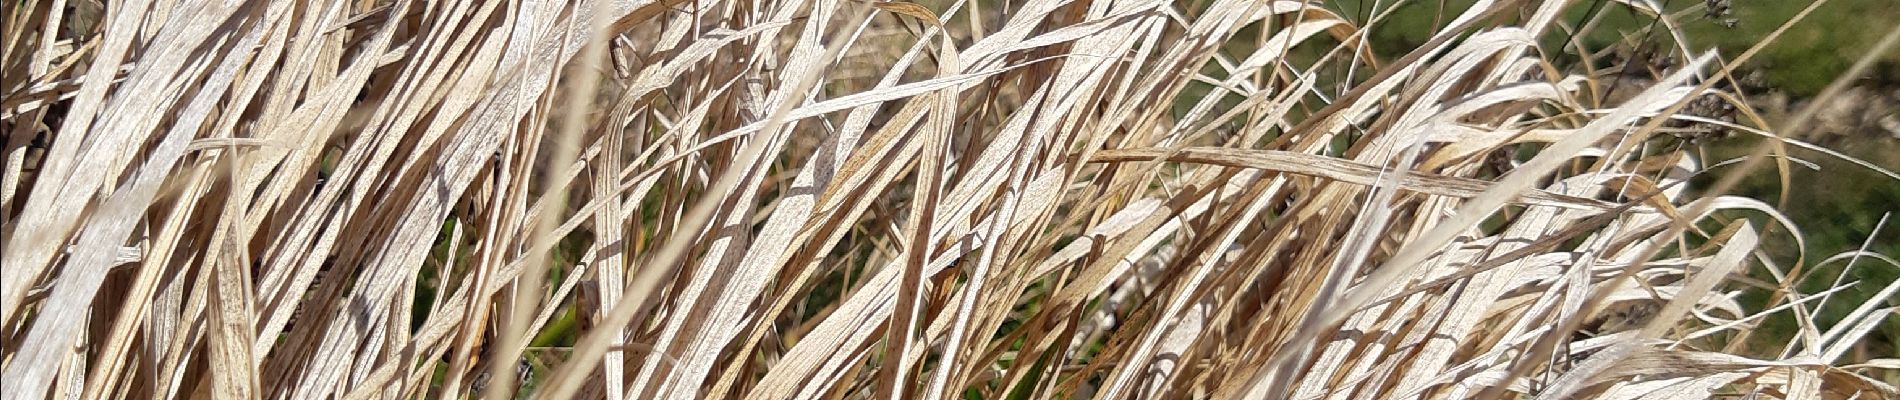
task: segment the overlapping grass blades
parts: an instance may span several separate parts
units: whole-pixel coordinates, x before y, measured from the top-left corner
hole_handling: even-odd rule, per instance
[[[1836,326],[1808,326],[1781,349],[1746,345],[1749,329],[1770,313],[1806,313],[1829,296],[1737,276],[1756,267],[1795,277],[1808,260],[1776,260],[1754,252],[1763,240],[1798,240],[1800,232],[1765,202],[1687,188],[1693,175],[1775,173],[1757,161],[1713,170],[1678,133],[1684,105],[1712,93],[1738,60],[1677,49],[1684,65],[1645,76],[1638,94],[1609,97],[1602,62],[1538,44],[1575,28],[1559,18],[1572,1],[1485,1],[1448,13],[1442,28],[1416,49],[1374,49],[1364,36],[1392,5],[1349,17],[1316,2],[1240,0],[952,1],[939,2],[646,0],[559,2],[428,1],[155,1],[23,0],[5,9],[3,239],[1,353],[6,399],[76,398],[1017,398],[1683,398],[1751,394],[1790,398],[1894,398],[1900,391],[1866,372],[1897,367],[1893,359],[1844,359],[1852,344],[1896,310],[1876,298]],[[1751,286],[1776,293],[1766,308],[1737,303],[1733,294]],[[1779,128],[1755,119],[1735,128],[1772,137]],[[1743,210],[1769,219],[1716,218],[1717,210]]]

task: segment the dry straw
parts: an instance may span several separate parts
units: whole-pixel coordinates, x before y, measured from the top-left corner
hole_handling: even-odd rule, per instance
[[[1895,398],[1900,392],[1872,372],[1900,367],[1895,358],[1848,359],[1845,351],[1892,314],[1896,282],[1834,326],[1816,326],[1811,312],[1849,281],[1817,294],[1793,288],[1808,260],[1778,260],[1756,251],[1764,240],[1799,240],[1800,232],[1768,203],[1721,194],[1767,159],[1788,167],[1779,133],[1803,129],[1808,113],[1778,128],[1753,118],[1727,128],[1768,138],[1743,165],[1712,169],[1665,129],[1698,118],[1679,111],[1714,88],[1754,50],[1733,59],[1676,46],[1681,67],[1632,78],[1590,72],[1616,63],[1546,47],[1596,24],[1559,18],[1575,1],[1483,0],[1447,16],[1415,49],[1376,49],[1367,34],[1397,7],[1374,1],[1362,16],[1287,0],[772,1],[594,0],[576,2],[412,1],[19,0],[4,9],[4,145],[0,354],[6,399],[205,398],[1164,398]],[[1787,313],[1803,328],[1783,347],[1744,345],[1765,316]],[[1660,18],[1673,39],[1677,24],[1646,1],[1614,4]],[[1748,287],[1772,292],[1770,305],[1743,305],[1734,298]],[[1610,79],[1641,79],[1643,88],[1605,99]],[[1864,250],[1823,260],[1888,268]],[[1714,187],[1688,190],[1697,173],[1723,177]],[[1764,268],[1774,281],[1741,277]]]

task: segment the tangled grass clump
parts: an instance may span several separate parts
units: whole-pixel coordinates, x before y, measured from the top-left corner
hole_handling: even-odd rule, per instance
[[[1537,43],[1589,27],[1561,20],[1573,1],[1482,1],[1456,11],[1418,48],[1376,52],[1364,34],[1397,7],[1376,4],[1360,19],[1318,3],[1281,0],[774,1],[588,0],[579,2],[191,0],[171,1],[18,0],[4,12],[4,145],[0,354],[5,399],[84,398],[1162,398],[1691,398],[1751,395],[1791,398],[1895,398],[1900,392],[1872,372],[1900,367],[1893,358],[1850,359],[1855,343],[1896,311],[1876,297],[1833,326],[1804,325],[1799,337],[1776,349],[1750,345],[1751,328],[1771,314],[1806,315],[1833,292],[1800,293],[1790,283],[1737,278],[1751,267],[1797,277],[1808,261],[1757,256],[1762,240],[1799,240],[1801,233],[1766,202],[1721,193],[1778,154],[1805,117],[1771,128],[1738,97],[1711,90],[1741,61],[1678,46],[1673,70],[1609,64]],[[1689,128],[1767,137],[1757,154],[1733,163],[1699,159]],[[1718,121],[1683,111],[1711,95],[1735,106],[1744,117]],[[1774,293],[1765,308],[1733,300],[1745,288]],[[1701,173],[1726,177],[1711,189],[1687,187]],[[1613,97],[1625,75],[1646,83]],[[1667,19],[1637,1],[1616,4]]]

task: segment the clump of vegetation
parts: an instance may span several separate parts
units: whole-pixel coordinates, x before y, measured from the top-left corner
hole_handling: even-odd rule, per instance
[[[1287,1],[584,1],[580,2],[386,1],[119,2],[20,0],[8,8],[0,80],[5,163],[0,189],[5,274],[0,279],[0,369],[8,398],[1128,398],[1692,398],[1749,394],[1791,398],[1894,398],[1900,391],[1879,375],[1900,365],[1856,345],[1895,313],[1893,282],[1836,318],[1813,317],[1837,292],[1871,283],[1845,278],[1817,288],[1803,279],[1810,265],[1891,261],[1872,251],[1780,260],[1759,250],[1803,236],[1772,204],[1724,192],[1757,173],[1787,178],[1787,149],[1812,112],[1772,126],[1722,87],[1765,41],[1733,56],[1672,45],[1645,50],[1678,62],[1569,50],[1575,1],[1485,1],[1445,9],[1416,46],[1379,49],[1367,36],[1399,7]],[[1766,137],[1734,162],[1700,157],[1704,144],[1726,135]],[[1791,342],[1762,347],[1753,329],[1772,317],[1797,321]],[[1857,77],[1900,40],[1894,29],[1841,75]],[[1900,176],[1872,164],[1847,162],[1890,180]]]

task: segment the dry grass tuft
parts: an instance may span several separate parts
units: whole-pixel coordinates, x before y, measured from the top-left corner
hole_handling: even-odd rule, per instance
[[[1681,112],[1714,88],[1740,60],[1674,48],[1683,65],[1664,72],[1576,57],[1552,46],[1584,26],[1558,17],[1577,1],[1485,1],[1447,14],[1441,29],[1416,49],[1374,49],[1363,35],[1394,7],[1375,1],[1363,16],[1288,0],[797,1],[641,0],[559,2],[10,0],[4,14],[0,130],[5,130],[0,338],[6,398],[828,398],[1694,398],[1751,394],[1790,398],[1895,398],[1900,390],[1872,376],[1900,361],[1843,357],[1896,308],[1872,300],[1832,327],[1809,324],[1784,347],[1747,346],[1751,328],[1769,314],[1808,315],[1833,292],[1799,293],[1791,285],[1809,261],[1757,257],[1757,243],[1800,235],[1767,203],[1687,186],[1696,174],[1741,177],[1794,141],[1776,138],[1740,165],[1703,163],[1683,126],[1719,125],[1768,137],[1801,129],[1806,117],[1773,129],[1750,113],[1731,124]],[[1745,307],[1733,297],[1747,287],[1774,291],[1768,307]],[[1884,269],[1882,256],[1855,253],[1824,260]],[[1647,84],[1611,95],[1627,75]],[[1781,281],[1739,278],[1763,267]]]

